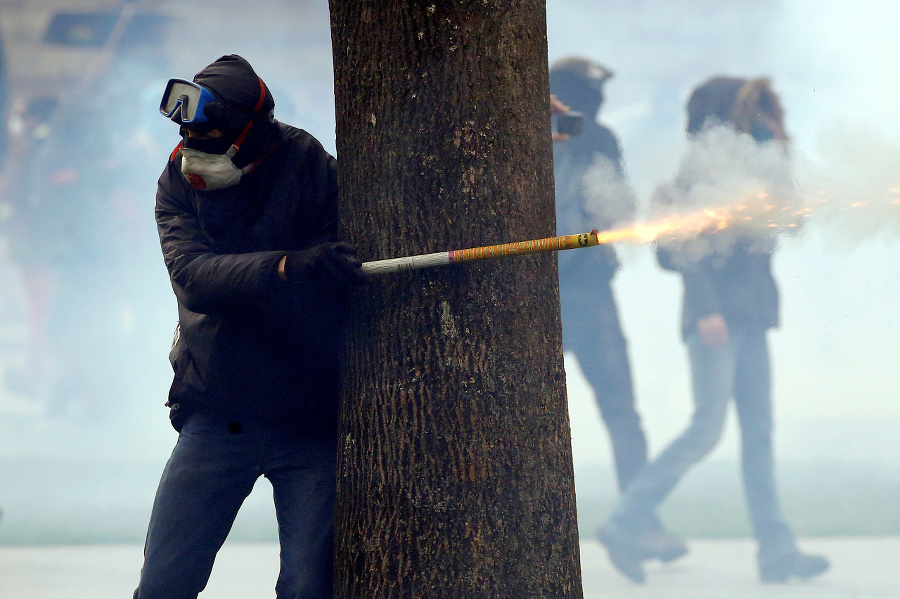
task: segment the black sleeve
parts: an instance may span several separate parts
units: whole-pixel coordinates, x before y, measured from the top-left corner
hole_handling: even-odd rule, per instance
[[[710,270],[701,263],[685,268],[681,271],[684,282],[685,303],[693,307],[693,313],[699,318],[715,314],[722,314],[722,308]]]
[[[337,241],[338,211],[339,203],[338,198],[337,161],[316,143],[310,150],[312,164],[317,164],[314,175],[317,180],[317,187],[321,186],[323,192],[315,195],[319,200],[318,219],[318,225],[312,236],[311,247],[323,243]]]
[[[163,182],[167,178],[164,172],[157,191],[156,220],[165,262],[178,301],[191,311],[207,314],[214,314],[250,305],[260,300],[274,280],[276,266],[284,251],[269,251],[240,254],[217,254],[213,252],[201,230],[198,218],[185,201],[179,201]]]
[[[607,157],[615,166],[617,173],[622,176],[625,174],[622,147],[618,139],[612,131],[604,125],[600,125],[596,141],[597,151]]]
[[[685,304],[692,306],[692,312],[701,317],[722,312],[713,276],[714,270],[708,256],[693,260],[685,256],[684,247],[680,249],[657,242],[656,249],[657,260],[661,267],[667,270],[680,272],[684,281]]]

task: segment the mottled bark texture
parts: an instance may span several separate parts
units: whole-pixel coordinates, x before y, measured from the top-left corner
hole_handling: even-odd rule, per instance
[[[507,598],[516,599],[582,597],[570,435],[561,344],[556,255],[542,254],[382,276],[355,293],[345,352],[338,486],[336,596],[348,598]],[[332,0],[342,238],[356,243],[363,261],[555,235],[545,12],[543,1],[496,1]]]

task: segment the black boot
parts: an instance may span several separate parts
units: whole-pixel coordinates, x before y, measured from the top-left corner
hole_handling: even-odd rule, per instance
[[[758,557],[760,580],[765,583],[783,583],[794,577],[802,579],[810,579],[827,571],[830,565],[827,559],[821,556],[804,554],[796,550],[780,554],[768,554],[760,553]]]

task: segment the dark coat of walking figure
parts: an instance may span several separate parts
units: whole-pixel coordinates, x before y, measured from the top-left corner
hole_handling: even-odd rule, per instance
[[[562,252],[559,256],[559,280],[564,349],[574,354],[595,395],[598,407],[610,436],[619,488],[624,491],[647,461],[647,443],[636,406],[627,346],[611,284],[620,265],[614,246],[603,245],[586,252]],[[556,192],[557,234],[570,234],[595,228],[602,230],[635,220],[636,198],[627,180],[619,141],[611,130],[598,122],[598,114],[604,100],[603,85],[613,74],[600,64],[584,58],[572,57],[557,61],[550,69],[551,93],[571,110],[583,113],[584,120],[582,132],[554,144],[554,172]],[[659,557],[666,561],[678,558],[688,550],[682,541],[657,524],[652,527],[654,538],[661,548]]]
[[[274,120],[274,101],[267,87],[243,58],[233,55],[220,58],[189,81],[170,79],[159,110],[180,125],[182,138],[159,179],[155,216],[165,261],[177,300],[179,324],[170,357],[175,372],[167,405],[179,438],[161,478],[151,515],[137,599],[194,599],[205,588],[216,556],[242,504],[261,475],[272,483],[281,547],[281,568],[275,591],[279,599],[332,597],[336,432],[339,392],[337,347],[346,294],[364,280],[353,246],[337,242],[336,162],[310,134]]]
[[[681,242],[660,242],[657,256],[662,267],[679,272],[684,284],[682,328],[690,359],[695,409],[689,426],[637,475],[601,529],[601,541],[631,567],[620,570],[633,579],[643,581],[642,562],[657,556],[659,549],[645,531],[656,519],[656,510],[690,468],[707,456],[718,444],[732,397],[739,417],[743,481],[753,532],[758,542],[758,571],[762,582],[783,582],[792,577],[807,578],[821,574],[830,566],[825,558],[801,553],[779,507],[774,470],[771,378],[767,331],[778,325],[779,297],[770,262],[776,242],[773,228],[756,226],[751,221]],[[788,205],[795,197],[781,104],[768,79],[714,78],[696,88],[687,103],[689,147],[673,184],[659,188],[653,198],[656,210],[671,208],[690,211],[710,207],[709,201],[737,203],[761,197],[774,204]]]

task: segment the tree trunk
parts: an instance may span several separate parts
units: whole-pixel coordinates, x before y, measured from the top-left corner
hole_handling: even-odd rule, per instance
[[[353,299],[345,353],[336,522],[336,596],[364,598],[431,597],[553,598],[582,597],[571,447],[561,343],[556,255],[540,254],[381,276],[361,289]],[[433,2],[406,0],[331,0],[335,70],[342,238],[354,242],[365,261],[555,235],[545,13],[544,2],[486,0]]]

